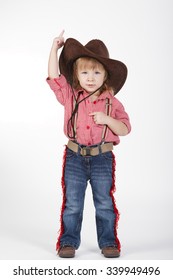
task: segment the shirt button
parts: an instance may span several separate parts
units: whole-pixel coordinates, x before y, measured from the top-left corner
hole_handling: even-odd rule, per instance
[[[96,104],[96,101],[94,101],[93,104]]]
[[[90,129],[90,126],[88,125],[85,127],[88,129]]]
[[[88,146],[92,145],[91,144],[91,142],[88,142]]]

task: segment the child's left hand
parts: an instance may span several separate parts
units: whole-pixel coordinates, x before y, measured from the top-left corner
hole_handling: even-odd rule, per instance
[[[88,115],[93,116],[93,119],[96,124],[101,124],[102,125],[107,124],[107,117],[108,117],[105,113],[101,112],[95,112],[91,113]]]

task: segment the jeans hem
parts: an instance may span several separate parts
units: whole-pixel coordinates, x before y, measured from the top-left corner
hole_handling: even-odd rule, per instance
[[[70,242],[65,242],[60,244],[60,248],[66,246],[71,246],[75,248],[77,250],[79,247],[79,245],[74,244]]]
[[[101,245],[99,245],[100,250],[101,249],[102,249],[106,247],[114,247],[118,248],[118,246],[114,243],[105,243]]]

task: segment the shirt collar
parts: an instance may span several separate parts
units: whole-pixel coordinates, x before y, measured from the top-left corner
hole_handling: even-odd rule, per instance
[[[107,98],[113,98],[113,94],[111,93],[112,92],[107,90],[105,91],[98,96],[97,100],[103,100]],[[77,92],[77,96],[80,96],[78,95],[83,94],[84,98],[85,97],[89,94],[84,90],[78,90]]]

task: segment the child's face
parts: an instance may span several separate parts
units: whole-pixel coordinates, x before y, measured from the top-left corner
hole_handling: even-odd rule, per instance
[[[105,80],[106,76],[106,72],[103,66],[98,62],[93,62],[92,60],[88,60],[82,58],[77,61],[77,77],[82,88],[88,92],[88,93],[92,93],[93,92],[102,86]]]

